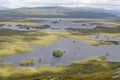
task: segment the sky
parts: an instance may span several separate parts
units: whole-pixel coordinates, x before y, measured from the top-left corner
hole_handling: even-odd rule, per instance
[[[120,9],[120,0],[0,0],[0,6],[2,6],[12,8],[27,7],[34,7],[49,6],[58,6],[73,7],[90,7],[97,8],[112,9]]]

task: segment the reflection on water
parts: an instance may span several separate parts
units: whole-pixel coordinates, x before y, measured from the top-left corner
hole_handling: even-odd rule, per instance
[[[32,64],[32,67],[36,67],[42,65],[51,64],[49,65],[55,66],[55,65],[60,63],[61,64],[68,65],[73,61],[77,61],[84,60],[88,58],[100,56],[106,56],[106,52],[107,54],[108,52],[109,56],[107,56],[107,60],[112,61],[116,61],[120,62],[120,57],[119,59],[120,53],[120,45],[106,45],[96,46],[92,46],[89,44],[83,42],[79,40],[75,40],[75,43],[74,40],[65,38],[59,38],[61,39],[57,41],[48,46],[41,46],[37,45],[31,46],[29,47],[33,50],[32,51],[27,53],[27,52],[19,54],[12,55],[4,58],[0,60],[0,63],[9,62],[13,63],[14,65],[18,67],[20,66],[19,64],[21,60],[32,58],[36,61],[33,62],[35,62],[33,66]],[[57,58],[52,55],[52,51],[58,49],[64,51],[65,51],[65,52],[63,56],[59,58]],[[38,60],[41,56],[42,61],[40,63]]]

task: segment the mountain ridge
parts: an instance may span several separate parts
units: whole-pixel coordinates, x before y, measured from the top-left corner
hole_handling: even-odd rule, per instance
[[[0,10],[5,10],[9,9],[9,8],[1,6],[0,5]]]
[[[33,18],[37,18],[35,17],[40,18],[112,18],[116,17],[114,18],[118,17],[117,14],[114,13],[108,10],[101,9],[95,8],[73,8],[69,7],[71,8],[67,7],[24,7],[22,8],[11,9],[5,10],[1,10],[0,12],[0,16],[3,15],[1,16],[12,17],[18,17]]]

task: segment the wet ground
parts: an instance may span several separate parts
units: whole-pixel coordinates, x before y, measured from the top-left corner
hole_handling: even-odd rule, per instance
[[[34,65],[30,65],[33,67],[36,67],[42,65],[48,65],[55,66],[57,64],[61,64],[68,65],[73,61],[78,61],[83,60],[94,57],[102,56],[106,56],[108,61],[113,61],[120,62],[120,57],[119,59],[120,53],[120,45],[109,45],[93,46],[89,44],[85,43],[80,40],[75,40],[61,37],[59,41],[54,42],[48,46],[46,46],[34,45],[29,47],[33,50],[30,52],[25,52],[20,54],[16,54],[2,58],[1,60],[0,58],[0,63],[2,63],[9,62],[18,67],[20,67],[19,63],[20,63],[21,60],[32,59],[30,58],[34,59]],[[79,23],[80,24],[73,22],[75,21],[69,20],[46,20],[48,21],[40,22],[35,23],[38,25],[50,25],[50,27],[48,28],[39,29],[38,27],[36,28],[30,28],[32,27],[27,28],[20,26],[17,25],[19,24],[11,24],[13,25],[8,24],[4,25],[5,26],[0,27],[0,29],[9,29],[21,31],[29,31],[46,30],[65,30],[67,28],[78,28],[93,29],[100,25],[93,25],[86,23],[87,24]],[[93,40],[108,41],[114,41],[120,43],[120,37],[112,38],[107,38],[98,34],[99,35],[93,36],[92,36],[89,38]],[[63,50],[61,51],[65,52],[63,56],[59,58],[54,57],[52,54],[53,50],[57,50],[55,49]],[[43,59],[41,60],[43,61],[39,62],[39,58]],[[96,21],[91,21],[94,22]],[[110,26],[105,26],[108,27]],[[88,20],[87,22],[89,22]]]
[[[9,29],[21,31],[29,31],[44,30],[63,30],[67,28],[78,28],[93,29],[97,27],[97,26],[101,26],[99,25],[93,25],[92,23],[92,25],[88,23],[84,24],[86,23],[79,23],[79,24],[71,20],[48,20],[41,22],[42,21],[35,23],[39,26],[48,25],[51,27],[47,28],[43,29],[45,28],[41,29],[37,28],[30,28],[32,27],[27,28],[23,27],[25,28],[20,28],[23,26],[18,26],[18,24],[11,24],[13,25],[8,24],[4,25],[5,26],[0,27],[0,29]],[[113,26],[109,26],[101,25],[104,27],[115,27]],[[91,20],[94,22],[97,22],[95,21]],[[87,19],[86,22],[88,22]]]
[[[105,41],[114,41],[120,43],[120,36],[113,38],[108,38],[104,36],[98,35],[94,36],[90,36],[90,39],[94,40]]]
[[[108,61],[113,61],[120,62],[120,57],[119,59],[120,53],[120,45],[109,45],[93,46],[91,45],[83,42],[80,40],[75,40],[61,37],[59,41],[54,42],[48,46],[44,46],[34,45],[29,47],[33,50],[30,52],[25,52],[20,54],[16,54],[14,55],[8,56],[2,59],[0,59],[0,63],[9,62],[14,63],[12,64],[18,67],[20,67],[19,63],[20,63],[21,60],[31,59],[30,58],[34,59],[34,65],[32,65],[32,67],[36,67],[42,65],[48,65],[55,66],[57,64],[61,64],[68,65],[72,62],[75,61],[79,61],[94,57],[102,56],[106,56]],[[61,50],[65,52],[63,56],[59,58],[58,57],[54,57],[52,54],[53,50],[56,50],[57,49]],[[41,62],[37,61],[39,60],[40,57],[42,60]],[[116,39],[119,40],[119,39],[120,38]],[[105,54],[108,53],[107,55]]]

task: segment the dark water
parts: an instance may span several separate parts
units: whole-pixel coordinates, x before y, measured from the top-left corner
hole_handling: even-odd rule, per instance
[[[20,67],[19,63],[21,60],[33,58],[35,61],[34,65],[32,65],[32,67],[36,67],[41,65],[45,65],[47,64],[52,66],[56,66],[55,65],[60,63],[61,64],[68,65],[73,61],[78,61],[83,60],[94,57],[102,56],[106,56],[106,53],[109,53],[109,56],[107,56],[107,60],[110,61],[115,61],[120,62],[120,45],[106,45],[96,46],[92,46],[89,44],[83,42],[79,40],[75,40],[75,42],[75,43],[73,42],[74,40],[65,38],[59,38],[61,39],[57,41],[52,43],[51,45],[47,46],[41,46],[37,45],[31,46],[29,47],[33,50],[32,51],[27,53],[27,52],[19,54],[15,54],[15,55],[8,56],[2,59],[0,59],[0,63],[9,62],[14,63],[12,64],[18,67]],[[62,57],[58,58],[57,58],[52,55],[52,51],[58,49],[66,52],[64,54]],[[40,62],[38,62],[39,57],[43,60]]]

